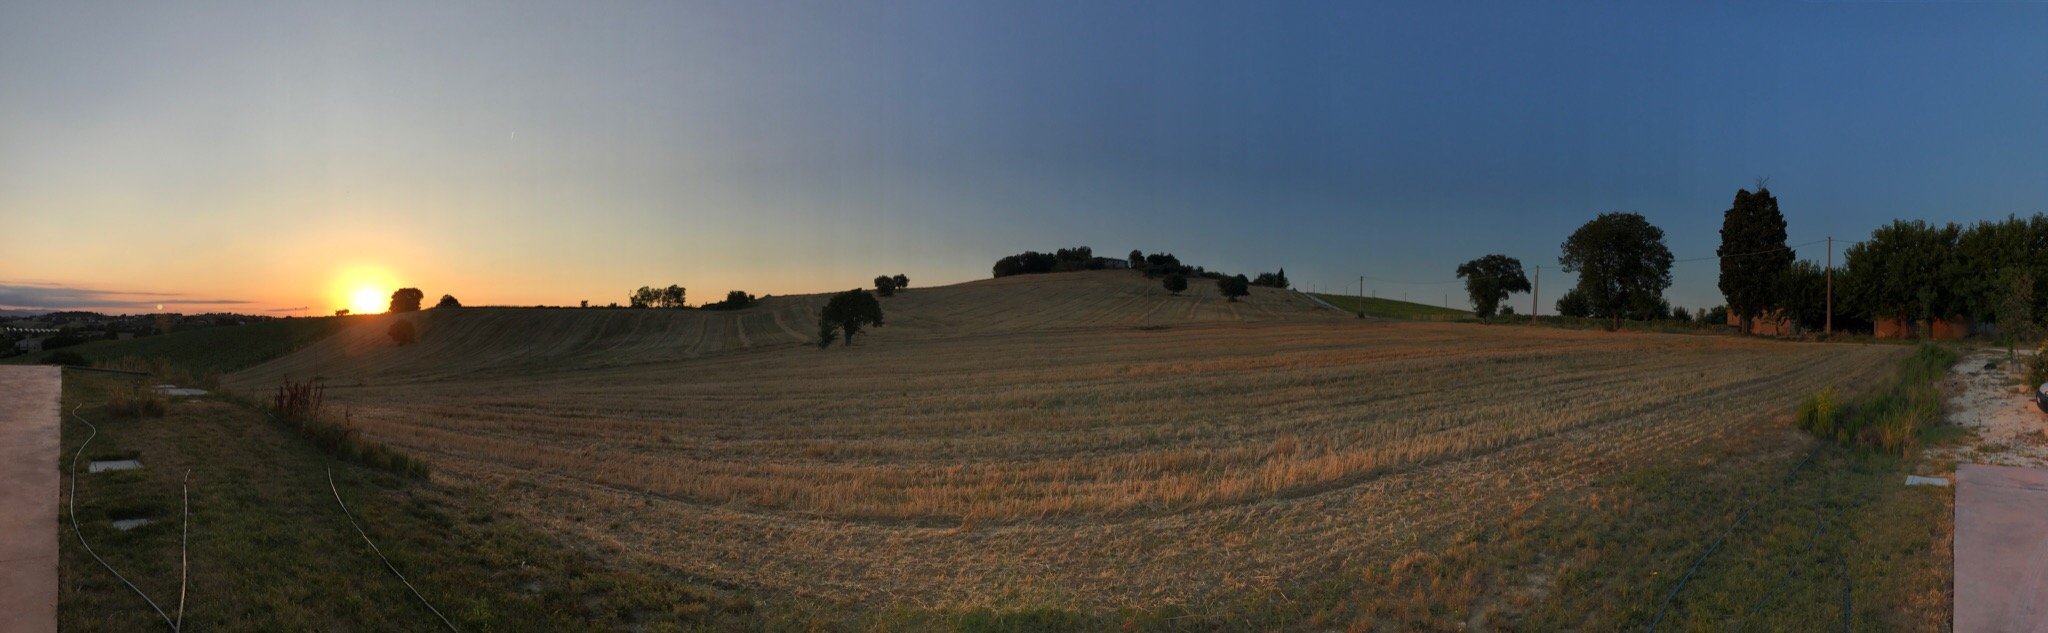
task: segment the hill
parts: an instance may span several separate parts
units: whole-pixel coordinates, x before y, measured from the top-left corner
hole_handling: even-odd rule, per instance
[[[747,350],[805,346],[814,342],[817,314],[829,294],[769,297],[746,309],[727,311],[592,308],[469,308],[355,317],[343,332],[293,354],[254,367],[232,382],[245,386],[272,384],[282,376],[319,377],[343,383],[368,379],[418,381],[477,375],[517,375],[680,361]],[[907,289],[882,300],[887,325],[862,334],[861,340],[884,344],[895,341],[1071,329],[1153,327],[1212,322],[1246,322],[1333,319],[1342,317],[1291,291],[1259,287],[1240,302],[1225,302],[1213,283],[1195,283],[1179,296],[1169,295],[1154,281],[1132,271],[1086,271],[1005,277],[937,287]],[[420,343],[403,347],[394,346],[385,332],[393,318],[412,319],[420,331]]]
[[[1356,296],[1314,293],[1314,296],[1341,309],[1355,313],[1362,311],[1367,316],[1396,319],[1441,321],[1473,317],[1471,312],[1418,303],[1373,297],[1360,298]]]
[[[95,341],[69,347],[8,358],[1,362],[16,364],[38,364],[56,353],[74,353],[96,364],[124,358],[147,360],[161,358],[169,360],[194,375],[232,372],[283,356],[372,317],[313,317],[260,321],[242,325],[209,328],[124,340]]]

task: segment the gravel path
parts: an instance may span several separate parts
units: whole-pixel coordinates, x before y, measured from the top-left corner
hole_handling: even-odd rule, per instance
[[[56,630],[58,541],[59,461],[59,433],[61,380],[59,368],[52,366],[0,366],[0,484],[0,550],[0,630],[12,633],[36,633]]]

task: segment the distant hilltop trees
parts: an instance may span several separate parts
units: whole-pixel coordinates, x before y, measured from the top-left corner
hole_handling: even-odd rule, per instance
[[[629,306],[633,308],[685,308],[686,290],[682,286],[671,285],[665,288],[657,288],[644,286],[629,294]]]
[[[1148,254],[1134,248],[1125,258],[1097,257],[1089,246],[1058,249],[1051,253],[1029,251],[1000,258],[992,268],[993,276],[998,278],[1016,275],[1089,270],[1122,269],[1139,270],[1148,278],[1183,277],[1181,289],[1185,289],[1186,278],[1205,278],[1219,281],[1244,276],[1225,273],[1185,264],[1174,254],[1165,252]],[[1283,268],[1276,272],[1260,273],[1252,278],[1246,278],[1246,285],[1285,289],[1291,286]],[[1163,283],[1169,291],[1177,293],[1170,283]],[[905,285],[897,284],[896,289]]]
[[[420,310],[425,295],[420,289],[407,287],[399,289],[392,294],[387,311],[394,313],[410,312]]]

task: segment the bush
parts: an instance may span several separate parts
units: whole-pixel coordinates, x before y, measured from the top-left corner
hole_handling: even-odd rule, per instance
[[[416,327],[408,320],[400,319],[393,322],[386,332],[396,344],[401,346],[413,343],[418,340]]]
[[[1828,438],[1836,437],[1837,407],[1835,389],[1831,386],[1804,401],[1799,407],[1796,418],[1798,427],[1819,437]]]
[[[2041,346],[2037,348],[2036,354],[2027,360],[2023,379],[2029,392],[2040,388],[2043,383],[2048,383],[2048,342],[2044,342]]]
[[[346,411],[338,422],[324,413],[324,386],[313,383],[296,383],[287,378],[275,392],[271,410],[274,420],[295,429],[322,451],[341,459],[416,479],[427,479],[430,468],[425,462],[385,446],[363,440]]]
[[[1163,287],[1172,294],[1177,295],[1186,290],[1189,285],[1185,276],[1176,273],[1166,276],[1163,281]]]
[[[893,296],[894,292],[897,287],[894,278],[888,275],[876,276],[873,281],[877,294],[883,297]]]
[[[151,418],[163,416],[168,408],[168,398],[160,392],[143,384],[136,384],[131,389],[115,391],[108,401],[107,408],[110,413],[118,417],[139,418]]]
[[[1798,417],[1799,426],[1818,437],[1845,445],[1861,445],[1900,455],[1908,454],[1917,448],[1921,434],[1940,422],[1943,397],[1940,383],[1957,359],[1956,352],[1931,344],[1922,344],[1904,361],[1893,380],[1878,387],[1872,395],[1853,403],[1837,403],[1831,388],[1801,404]]]
[[[445,308],[458,308],[462,307],[459,301],[451,295],[445,294],[434,307],[438,309]]]

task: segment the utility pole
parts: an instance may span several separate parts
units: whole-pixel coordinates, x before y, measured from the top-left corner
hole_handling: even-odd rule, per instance
[[[1358,318],[1364,318],[1365,311],[1364,297],[1364,276],[1359,276],[1359,289],[1357,307],[1357,314]]]
[[[1531,315],[1532,325],[1537,319],[1540,290],[1540,277],[1541,265],[1535,266],[1535,282],[1532,291],[1532,300]]]
[[[1831,337],[1832,331],[1832,238],[1830,235],[1827,239],[1826,301],[1825,335]]]

